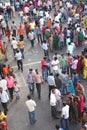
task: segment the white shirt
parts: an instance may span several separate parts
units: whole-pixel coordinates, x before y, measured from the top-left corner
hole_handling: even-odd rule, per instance
[[[0,87],[2,87],[5,92],[7,89],[7,81],[4,79],[3,78],[0,82]]]
[[[72,44],[67,46],[67,51],[72,55],[73,55],[75,47],[75,44],[73,42]]]
[[[16,40],[12,40],[11,44],[13,48],[13,49],[17,49],[18,48],[17,44],[18,44]]]
[[[31,99],[25,102],[25,103],[27,107],[29,112],[31,112],[35,111],[36,104],[34,100]]]
[[[29,7],[26,6],[24,9],[25,14],[26,13],[29,13]]]
[[[51,91],[50,100],[50,105],[52,106],[56,106],[57,101],[56,98],[55,93],[54,95]]]
[[[55,89],[55,94],[57,102],[58,101],[61,99],[61,94],[59,90],[57,89]]]
[[[9,99],[8,95],[6,91],[2,91],[2,93],[0,93],[0,98],[2,103],[7,103]]]
[[[30,40],[34,40],[35,36],[34,32],[30,32],[28,35]]]
[[[40,27],[42,27],[44,24],[44,20],[45,22],[44,18],[40,18],[39,23],[40,23]]]
[[[49,85],[55,86],[55,80],[54,76],[49,75],[47,79]]]
[[[42,46],[42,47],[44,50],[48,50],[48,44],[47,43],[43,43]]]
[[[19,53],[15,53],[17,54],[15,56],[16,60],[21,60],[22,59],[22,55],[21,52],[17,52]]]
[[[54,59],[51,63],[53,70],[58,70],[58,66],[59,62],[58,60],[55,61]]]
[[[69,105],[67,105],[62,108],[62,112],[61,117],[63,117],[64,115],[64,119],[68,119],[69,117]]]

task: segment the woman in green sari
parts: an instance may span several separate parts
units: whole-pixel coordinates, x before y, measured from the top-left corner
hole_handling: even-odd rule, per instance
[[[58,49],[58,36],[56,32],[53,37],[53,47],[54,49]]]
[[[80,31],[78,33],[78,44],[81,45],[82,45],[84,39],[84,35],[82,30],[80,28]]]

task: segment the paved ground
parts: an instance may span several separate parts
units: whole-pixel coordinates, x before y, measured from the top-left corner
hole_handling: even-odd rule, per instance
[[[9,55],[9,62],[7,63],[11,63],[13,65],[14,69],[18,82],[19,83],[21,87],[20,94],[20,100],[16,101],[14,97],[14,99],[13,102],[8,105],[9,110],[8,114],[8,118],[9,130],[53,130],[55,125],[55,124],[59,122],[59,120],[56,120],[52,119],[50,112],[50,107],[48,97],[48,86],[45,82],[42,86],[42,89],[41,100],[38,100],[36,91],[35,89],[35,93],[34,97],[32,97],[36,102],[37,103],[36,112],[37,120],[36,124],[32,126],[30,125],[28,116],[27,109],[25,105],[26,97],[29,92],[26,81],[26,76],[28,72],[28,69],[32,67],[33,68],[39,68],[37,69],[41,70],[40,62],[43,56],[43,52],[40,46],[36,44],[35,45],[34,49],[32,49],[31,50],[29,41],[25,39],[26,46],[25,49],[25,59],[23,60],[24,66],[24,72],[22,73],[17,70],[17,68],[15,60],[13,58],[13,54],[10,45],[8,45]],[[70,130],[80,130],[80,124],[71,124],[71,126]],[[81,53],[83,46],[79,47],[78,46],[76,53]],[[82,80],[83,83],[86,89],[87,84],[87,80]],[[61,51],[63,52],[57,51],[60,53],[65,53],[66,48],[65,48]],[[16,18],[16,23],[18,23],[18,18]],[[55,53],[50,53],[50,58],[53,54]],[[87,90],[86,91],[87,93]]]

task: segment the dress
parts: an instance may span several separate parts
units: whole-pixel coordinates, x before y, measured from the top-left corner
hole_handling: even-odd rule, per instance
[[[53,37],[53,45],[54,49],[58,49],[58,35],[56,33]]]

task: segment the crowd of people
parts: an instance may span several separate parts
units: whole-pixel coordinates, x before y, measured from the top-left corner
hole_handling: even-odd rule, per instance
[[[25,49],[26,45],[25,38],[30,43],[32,50],[36,46],[36,42],[41,47],[44,53],[43,59],[41,61],[41,71],[36,68],[29,68],[29,71],[27,75],[27,81],[30,95],[27,96],[28,100],[25,103],[28,109],[30,122],[33,125],[36,121],[35,110],[36,106],[36,102],[30,98],[34,95],[35,87],[36,85],[38,99],[41,100],[41,94],[42,84],[47,83],[49,90],[48,97],[50,101],[49,103],[51,107],[51,113],[52,117],[56,119],[60,118],[60,126],[56,124],[55,130],[70,130],[70,122],[79,123],[77,122],[82,122],[82,130],[87,130],[87,113],[85,89],[81,81],[82,80],[87,78],[87,45],[77,56],[75,53],[77,47],[81,46],[86,42],[87,34],[87,2],[79,2],[79,3],[75,0],[69,1],[71,0],[60,0],[56,1],[48,0],[42,0],[22,1],[16,0],[11,2],[10,6],[6,6],[3,2],[0,11],[0,74],[1,78],[0,83],[0,97],[2,106],[4,110],[4,114],[1,110],[0,112],[2,116],[0,116],[0,130],[8,130],[8,125],[6,116],[8,111],[8,106],[7,108],[8,103],[12,102],[15,94],[16,100],[20,99],[20,86],[17,81],[13,68],[10,64],[6,64],[7,60],[9,63],[9,54],[8,43],[13,51],[13,57],[15,61],[16,59],[18,69],[23,73],[24,69],[23,68],[23,59],[25,59]],[[51,58],[50,53],[56,51],[57,51]],[[61,50],[66,47],[65,53]],[[19,25],[16,20],[16,17],[18,17]],[[59,54],[58,51],[62,51],[62,54]],[[8,24],[10,20],[11,24]]]

